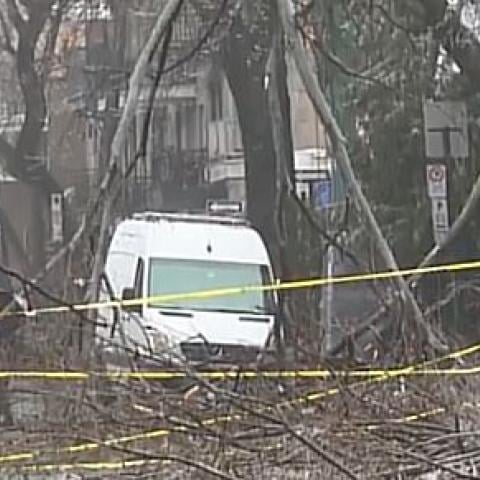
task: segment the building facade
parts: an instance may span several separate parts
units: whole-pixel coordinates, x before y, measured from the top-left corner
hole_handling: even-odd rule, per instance
[[[219,198],[245,202],[245,172],[241,132],[233,97],[226,79],[212,51],[200,49],[194,57],[182,60],[197,44],[206,27],[205,19],[187,2],[175,22],[165,73],[156,94],[144,155],[139,155],[142,145],[143,130],[154,69],[144,83],[133,122],[130,126],[123,162],[124,172],[133,166],[131,175],[124,183],[118,206],[120,215],[147,208],[170,210],[198,210],[204,208],[208,199]],[[158,2],[147,0],[119,0],[112,11],[103,1],[85,1],[77,3],[62,23],[47,85],[48,120],[46,124],[42,161],[59,184],[63,199],[77,218],[85,211],[105,173],[109,158],[109,143],[127,96],[129,75],[158,12]],[[307,201],[312,194],[312,182],[331,173],[332,165],[327,155],[325,135],[292,63],[289,61],[289,86],[292,103],[292,127],[298,183],[296,192]],[[3,96],[0,100],[0,133],[12,139],[20,132],[25,112],[18,92],[7,93],[15,87],[14,68],[2,69],[1,79]],[[19,194],[27,195],[11,176],[0,175],[0,197],[7,213]],[[27,210],[24,215],[16,215],[11,221],[16,237],[15,242],[28,251],[29,245],[25,227],[30,221]],[[58,234],[58,212],[49,214],[48,240],[54,250],[63,239]]]

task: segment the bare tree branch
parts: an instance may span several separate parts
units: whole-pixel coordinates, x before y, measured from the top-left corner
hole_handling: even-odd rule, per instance
[[[11,54],[12,56],[15,55],[16,51],[13,45],[12,37],[11,36],[10,29],[7,23],[4,12],[3,13],[0,9],[0,25],[3,32],[4,42],[3,41],[3,46],[7,52]]]
[[[277,0],[283,27],[288,39],[288,45],[296,63],[299,72],[308,94],[317,113],[321,119],[332,143],[336,159],[351,188],[377,244],[380,253],[387,267],[392,270],[398,270],[398,264],[381,230],[352,167],[346,145],[346,140],[338,125],[309,65],[308,60],[300,42],[295,26],[291,3],[283,0]],[[420,327],[429,345],[441,350],[445,348],[438,336],[426,322],[416,301],[405,280],[400,276],[395,282],[403,298],[407,303],[413,314],[417,327]]]
[[[291,436],[295,438],[301,443],[308,447],[308,448],[337,469],[349,478],[353,480],[359,480],[359,477],[341,463],[336,459],[328,452],[323,448],[316,444],[314,440],[308,437],[305,433],[301,434],[286,421],[281,412],[277,412],[282,419],[281,422],[285,429],[289,432]]]
[[[237,477],[227,473],[200,461],[189,458],[176,455],[159,455],[155,453],[141,450],[133,448],[123,447],[112,445],[114,446],[110,446],[111,449],[126,453],[133,454],[140,459],[144,459],[157,460],[161,462],[173,462],[183,464],[187,466],[192,467],[200,471],[207,473],[212,476],[224,480],[241,480]]]
[[[0,157],[2,166],[8,170],[8,166],[15,162],[15,148],[12,144],[7,141],[3,135],[0,135]]]
[[[158,45],[160,39],[182,4],[183,0],[169,0],[160,14],[147,42],[138,59],[130,79],[127,100],[111,146],[110,160],[108,170],[99,188],[99,198],[105,197],[103,206],[97,250],[86,296],[86,300],[94,300],[98,294],[99,282],[103,267],[107,246],[108,229],[111,223],[115,198],[119,176],[120,161],[130,122],[135,113],[135,109],[141,86],[141,81],[145,76],[149,61]]]
[[[42,57],[43,75],[45,78],[48,74],[55,51],[58,36],[61,23],[66,9],[70,1],[71,0],[60,0],[50,18],[50,23]]]
[[[479,175],[460,213],[452,225],[447,234],[440,243],[435,245],[424,258],[419,265],[419,268],[427,267],[433,264],[439,253],[443,251],[457,239],[477,213],[480,203],[480,175]],[[409,278],[410,283],[415,283],[424,275],[420,274],[416,274]]]
[[[365,73],[356,71],[348,66],[336,55],[323,44],[319,38],[313,38],[306,33],[303,28],[299,27],[299,29],[304,39],[319,50],[327,59],[330,63],[334,65],[345,75],[378,85],[387,90],[394,91],[395,89],[374,76],[368,75]]]
[[[21,31],[25,28],[26,22],[21,15],[20,10],[19,12],[18,6],[15,0],[6,0],[7,4],[8,12],[8,14],[11,20],[17,29],[17,30]]]

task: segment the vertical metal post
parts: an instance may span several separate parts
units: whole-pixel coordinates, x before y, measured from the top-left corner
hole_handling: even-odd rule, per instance
[[[322,295],[320,307],[321,315],[320,330],[320,334],[323,334],[323,343],[322,348],[324,355],[330,350],[333,342],[333,304],[334,286],[330,281],[334,275],[335,253],[335,247],[329,244],[326,249],[324,259],[322,271],[323,277],[329,280],[327,284],[322,291]],[[324,210],[326,230],[330,236],[332,233],[332,227],[334,210],[333,203],[335,193],[334,186],[334,181],[333,177],[335,173],[332,166],[334,160],[330,159],[331,163],[329,170],[329,176],[328,197],[325,203],[320,206]]]
[[[459,102],[425,100],[424,105],[425,141],[427,159],[434,159],[448,166],[448,170],[445,176],[447,184],[442,200],[446,203],[447,210],[454,211],[452,203],[449,199],[455,172],[455,159],[465,159],[469,157],[467,111],[465,103]],[[453,321],[457,326],[460,306],[457,296],[457,282],[456,273],[451,273],[450,278],[454,293],[453,308]],[[435,219],[433,219],[435,240],[439,244],[438,234],[435,235]],[[430,195],[433,203],[438,199]],[[447,230],[449,227],[449,222],[447,218]]]
[[[330,350],[333,342],[333,285],[331,281],[334,273],[335,247],[329,244],[326,250],[325,259],[325,277],[329,280],[323,294],[324,296],[324,303],[323,314],[325,329],[324,336],[324,352],[325,356]],[[336,193],[335,191],[336,173],[334,167],[335,162],[334,159],[330,159],[329,177],[331,182],[330,191],[330,201],[326,213],[326,226],[328,235],[332,235],[332,220],[333,210],[331,205],[334,201]],[[330,26],[330,41],[332,52],[336,55],[338,43],[336,23],[336,7],[335,3],[330,3],[328,10],[328,14]],[[335,116],[340,116],[336,97],[338,93],[336,82],[336,72],[334,67],[329,70],[329,93],[332,110]]]
[[[324,309],[323,314],[325,327],[324,338],[324,353],[330,352],[333,342],[333,285],[330,281],[325,288],[324,297]],[[334,246],[330,245],[327,248],[326,255],[325,276],[328,280],[332,279],[334,271],[335,251]],[[329,218],[327,221],[327,226],[331,225]],[[331,212],[327,212],[327,217],[330,217]]]

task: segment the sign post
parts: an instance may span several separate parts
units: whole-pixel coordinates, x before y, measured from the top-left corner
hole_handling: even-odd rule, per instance
[[[427,182],[428,194],[430,198],[447,198],[447,167],[443,164],[438,163],[436,164],[430,164],[426,166]]]
[[[449,220],[448,203],[446,198],[432,198],[432,213],[434,236],[435,241],[438,245],[443,242],[447,235],[449,230]]]
[[[438,163],[436,164],[429,164],[426,168],[427,188],[428,194],[431,200],[432,210],[432,214],[433,234],[435,242],[439,244],[443,241],[448,233],[449,227],[449,213],[448,204],[447,181],[447,167],[443,164]]]
[[[62,193],[53,193],[50,198],[51,216],[51,241],[54,243],[63,243],[64,238],[63,217],[63,197]]]
[[[322,209],[329,208],[333,200],[332,197],[332,181],[328,176],[327,178],[316,180],[311,183],[311,202],[315,208],[320,210]]]
[[[426,166],[426,174],[428,194],[432,203],[432,218],[434,239],[437,244],[441,243],[445,237],[449,229],[448,194],[447,188],[448,178],[447,163],[454,159],[463,159],[468,157],[469,148],[468,139],[468,125],[466,104],[463,102],[427,100],[423,103],[426,157],[431,163]]]
[[[432,216],[433,234],[435,242],[439,244],[443,241],[448,233],[449,227],[449,213],[448,204],[447,181],[447,169],[445,165],[441,164],[430,164],[426,166],[427,188],[428,194],[431,200],[432,210]]]
[[[330,174],[325,177],[317,180],[311,183],[310,188],[311,203],[317,211],[324,212],[325,216],[327,233],[331,234],[331,218],[332,213],[331,209],[333,201],[333,184]],[[333,338],[333,284],[329,282],[326,286],[322,293],[321,306],[322,317],[325,320],[320,324],[323,325],[324,351],[326,353],[331,349]],[[335,247],[332,245],[327,245],[325,254],[323,267],[324,275],[327,279],[331,279],[334,273],[335,253]]]
[[[423,103],[426,157],[432,164],[427,165],[426,171],[428,194],[431,200],[433,233],[435,244],[440,244],[444,241],[450,228],[449,221],[449,203],[447,187],[448,177],[447,164],[453,172],[454,166],[453,160],[465,159],[469,158],[468,114],[465,102],[427,100]],[[455,323],[458,316],[458,301],[455,295],[454,306],[454,319]],[[455,276],[453,275],[453,287],[455,291]],[[450,172],[450,179],[454,178]]]
[[[424,102],[423,108],[425,120],[424,124],[425,134],[425,138],[426,158],[431,159],[468,158],[469,145],[468,144],[468,126],[466,106],[464,102],[442,101],[436,101],[428,100]]]

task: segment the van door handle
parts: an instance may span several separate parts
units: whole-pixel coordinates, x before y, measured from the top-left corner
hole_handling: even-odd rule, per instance
[[[266,317],[240,316],[239,319],[239,321],[249,322],[268,323],[270,320],[270,318]]]
[[[169,316],[173,316],[187,318],[192,318],[193,316],[193,314],[188,312],[174,311],[159,310],[159,314],[160,313],[163,315]]]

